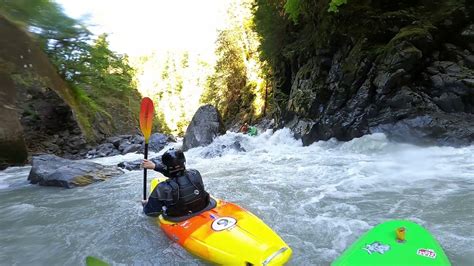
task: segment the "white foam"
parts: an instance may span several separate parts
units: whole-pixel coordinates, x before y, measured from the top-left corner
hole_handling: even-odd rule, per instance
[[[474,190],[474,146],[460,148],[444,147],[418,147],[413,145],[391,142],[382,134],[369,135],[347,142],[340,142],[336,140],[320,141],[308,146],[303,146],[301,140],[296,140],[287,128],[275,131],[269,130],[255,137],[231,132],[219,137],[210,146],[194,148],[186,152],[188,168],[198,169],[202,174],[206,188],[213,195],[238,204],[252,211],[279,234],[294,250],[293,264],[327,265],[349,245],[372,226],[389,219],[408,219],[419,223],[434,233],[454,261],[473,261],[463,255],[474,242],[474,236],[458,234],[459,228],[472,228],[472,205],[468,200]],[[54,219],[68,220],[76,214],[81,220],[87,211],[91,223],[97,223],[99,218],[103,227],[127,232],[128,224],[136,224],[136,219],[145,219],[138,216],[142,185],[141,173],[132,171],[126,173],[124,178],[116,178],[87,188],[51,193],[45,187],[34,192],[23,190],[29,201],[19,202],[18,208],[26,212],[38,209],[28,204],[36,200],[47,206],[54,206],[59,199],[69,208],[50,208],[57,213]],[[145,251],[157,245],[171,253],[176,250],[167,249],[165,238],[157,240],[161,235],[150,221],[151,231],[157,233],[151,237],[146,224],[139,230],[148,241],[136,248],[145,253],[139,254],[140,262],[153,261],[156,255]],[[26,180],[27,171],[0,172],[0,186]],[[141,154],[124,155],[91,160],[104,164],[110,164],[143,158]],[[93,239],[107,239],[112,235],[99,228],[88,227],[83,231],[74,231],[71,237],[75,242],[79,235],[88,235],[90,230],[98,236]],[[129,262],[130,255],[124,254],[121,262]],[[104,249],[113,247],[103,241]],[[189,257],[184,256],[182,262],[190,262]],[[66,215],[62,215],[73,207],[77,208]],[[100,200],[83,200],[100,196]],[[125,210],[120,213],[110,206]],[[173,263],[164,259],[161,264]],[[117,226],[117,221],[123,224],[123,228]],[[131,246],[127,246],[128,250],[136,252]],[[149,156],[158,156],[162,151]],[[64,234],[73,232],[64,229]],[[78,241],[85,246],[89,243]],[[456,242],[463,242],[463,247]],[[72,199],[66,202],[65,197]],[[37,215],[33,212],[26,215]]]

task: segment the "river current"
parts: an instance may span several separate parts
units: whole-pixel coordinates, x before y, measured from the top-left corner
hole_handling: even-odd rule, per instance
[[[278,233],[293,248],[293,256],[288,265],[328,265],[364,232],[381,222],[391,219],[407,219],[417,222],[429,230],[442,245],[453,265],[474,265],[474,146],[458,148],[448,147],[422,147],[388,141],[383,134],[368,135],[348,142],[321,141],[305,147],[286,129],[274,132],[268,131],[254,138],[236,133],[229,133],[218,138],[208,147],[196,148],[186,152],[188,168],[195,168],[201,172],[207,190],[215,196],[238,204],[254,213]],[[140,203],[142,195],[142,171],[128,171],[122,176],[81,188],[68,189],[30,185],[26,180],[31,167],[13,167],[0,172],[0,265],[84,265],[85,257],[91,254],[115,265],[201,265],[205,264],[168,239],[155,224],[154,219],[143,215]],[[103,164],[111,165],[140,158],[139,153],[90,160]],[[239,142],[244,151],[230,148],[234,142]]]

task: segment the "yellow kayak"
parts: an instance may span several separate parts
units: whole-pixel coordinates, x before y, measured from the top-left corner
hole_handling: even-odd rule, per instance
[[[179,244],[194,255],[205,260],[216,264],[227,265],[281,265],[285,263],[290,259],[292,252],[291,248],[269,227],[261,220],[250,212],[235,204],[221,200],[212,198],[210,206],[200,213],[182,221],[171,221],[167,220],[161,215],[157,218],[157,222],[161,228],[169,238]],[[154,178],[151,183],[152,191],[159,183],[167,179],[166,178]]]

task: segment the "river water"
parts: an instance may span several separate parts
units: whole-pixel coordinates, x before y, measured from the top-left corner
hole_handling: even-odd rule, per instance
[[[382,134],[369,135],[348,142],[326,141],[303,147],[300,141],[294,139],[290,131],[285,128],[274,133],[268,131],[256,137],[250,137],[232,132],[220,137],[208,147],[192,149],[186,153],[188,167],[201,171],[207,189],[215,196],[238,204],[256,214],[279,234],[295,251],[289,265],[328,265],[363,233],[378,223],[391,219],[410,219],[427,228],[441,243],[453,265],[474,265],[474,146],[460,148],[444,147],[421,147],[391,142]],[[94,255],[116,265],[138,265],[149,264],[172,265],[200,265],[204,264],[168,239],[155,224],[153,219],[143,215],[140,203],[142,188],[142,171],[130,171],[122,176],[82,188],[68,189],[30,185],[26,180],[30,167],[8,168],[0,173],[0,265],[84,265],[85,256]],[[115,164],[121,161],[141,158],[138,153],[92,160],[104,164]],[[246,152],[227,148],[237,141]]]

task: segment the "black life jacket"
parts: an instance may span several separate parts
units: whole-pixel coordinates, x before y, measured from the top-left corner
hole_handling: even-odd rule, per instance
[[[209,194],[204,189],[204,187],[200,173],[196,170],[191,169],[184,171],[184,174],[166,181],[171,188],[171,192],[173,200],[164,202],[166,206],[165,215],[175,217],[183,216],[200,211],[207,207],[209,200]]]

